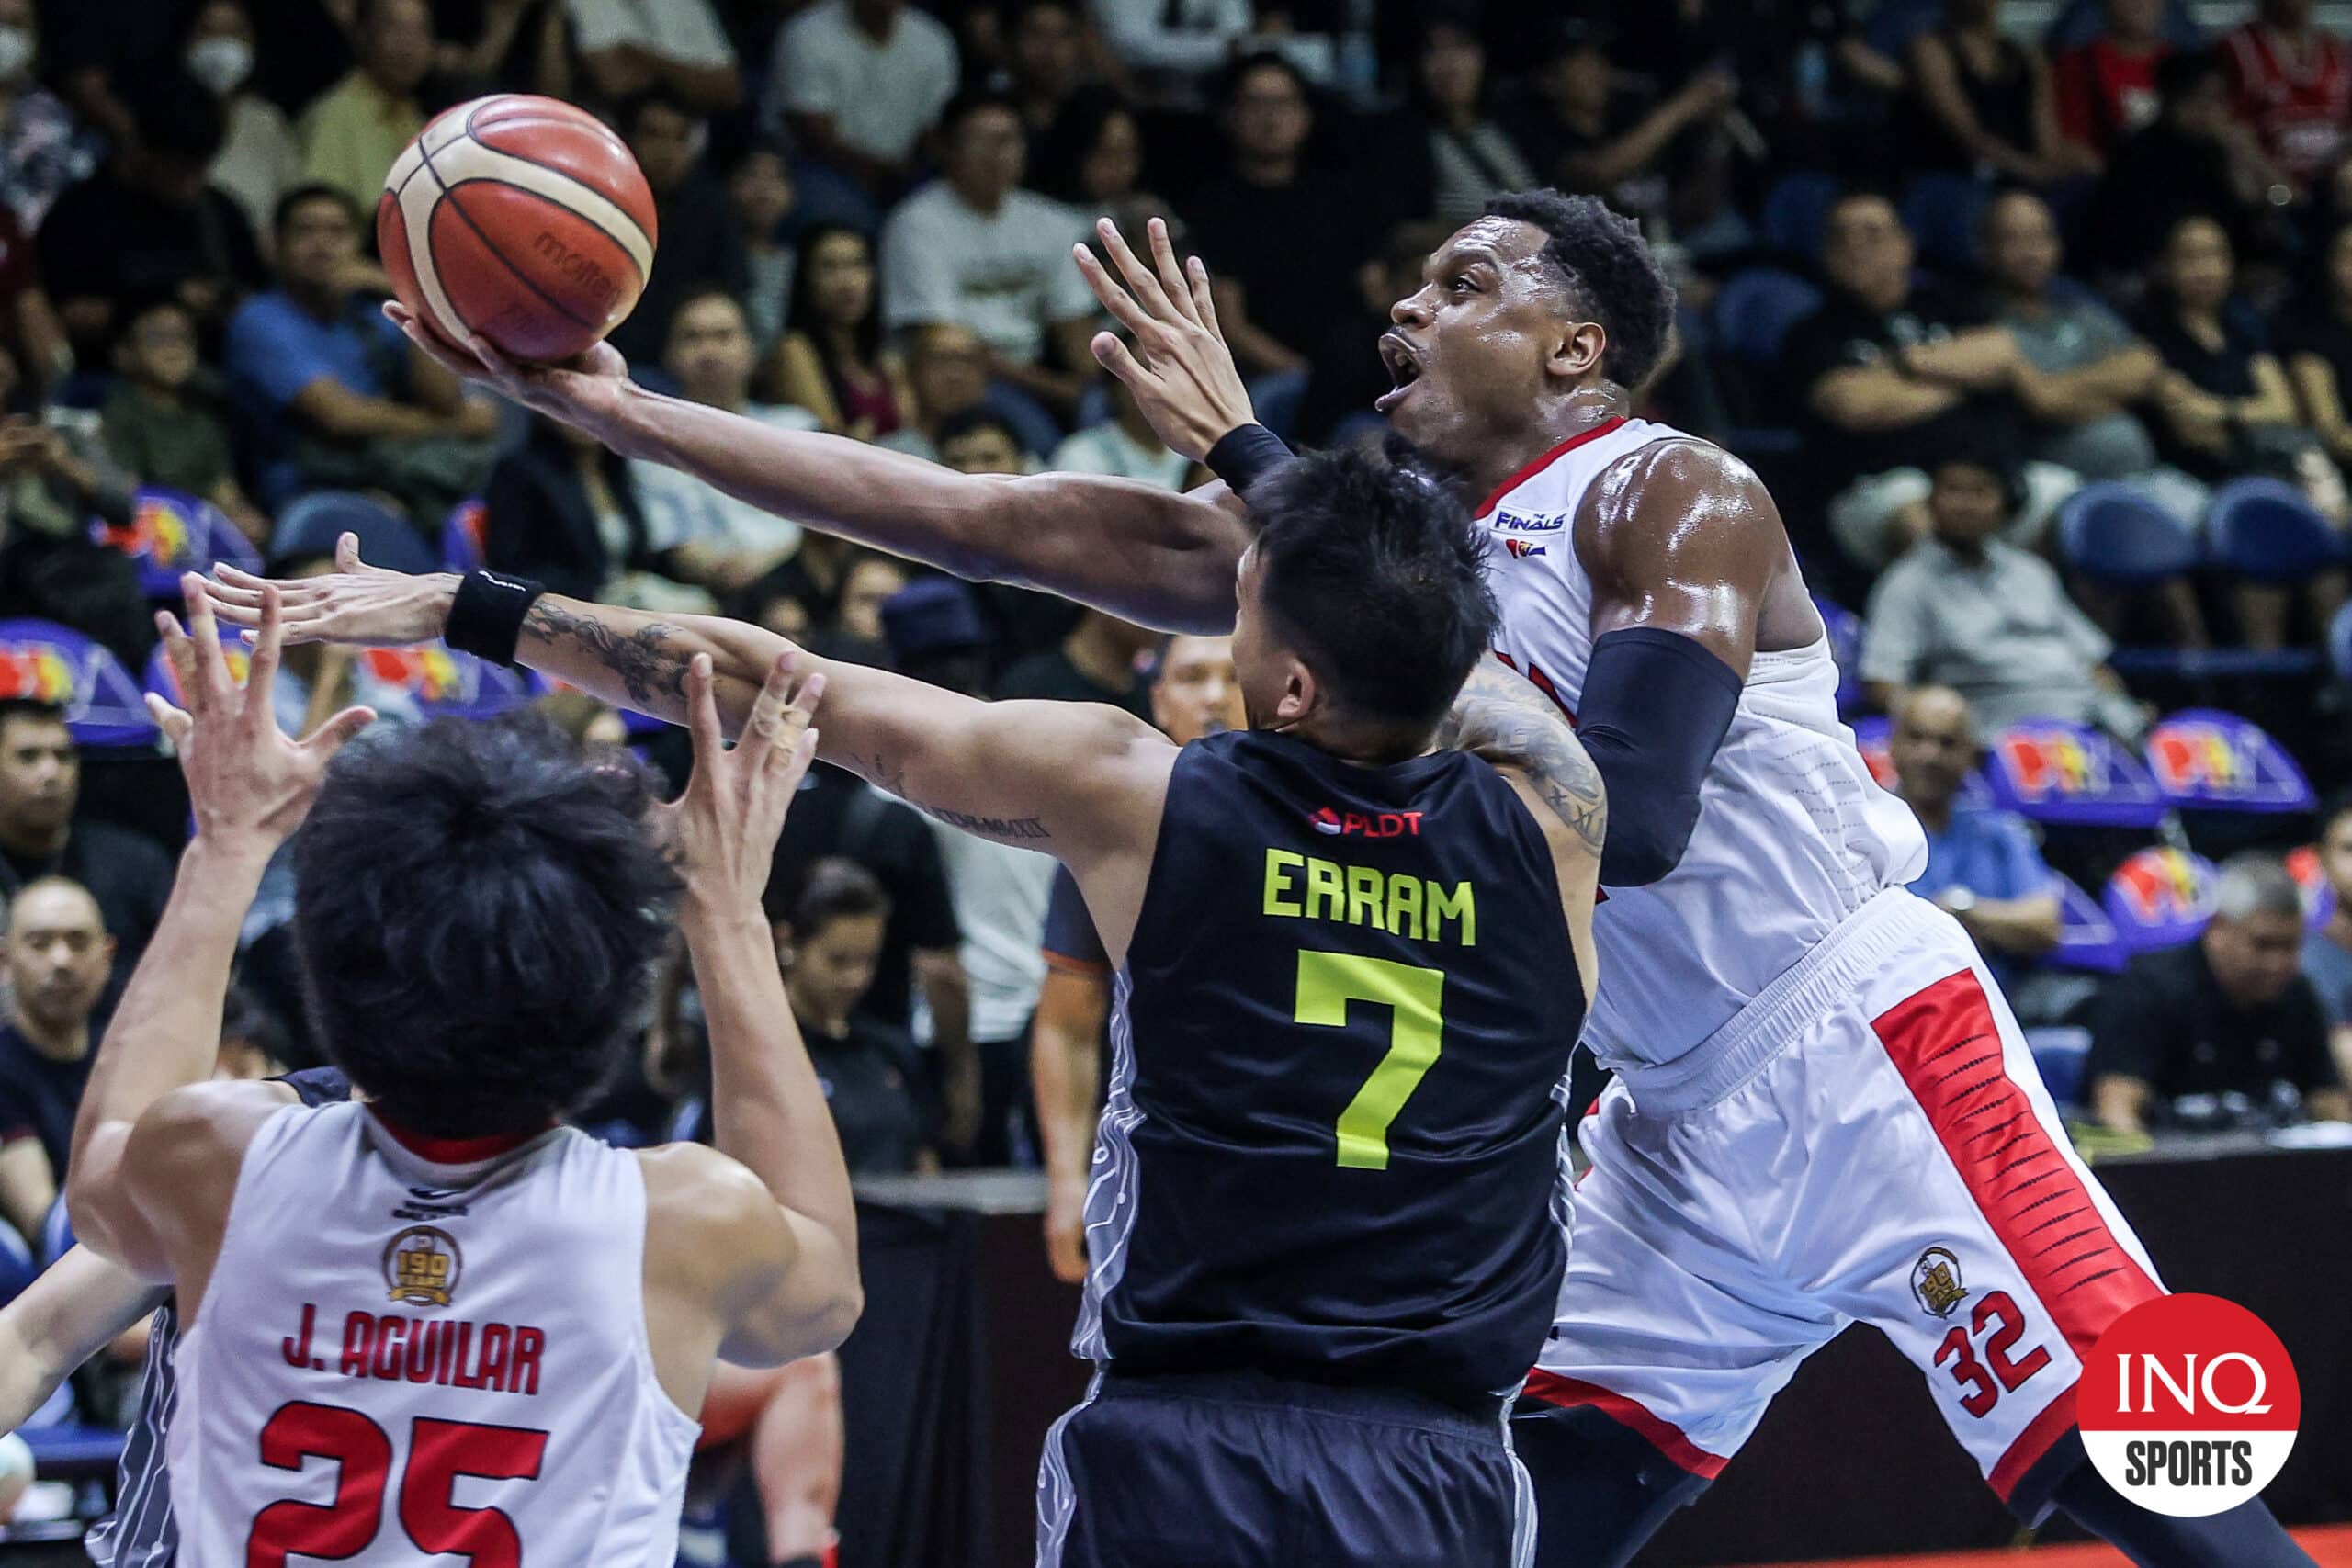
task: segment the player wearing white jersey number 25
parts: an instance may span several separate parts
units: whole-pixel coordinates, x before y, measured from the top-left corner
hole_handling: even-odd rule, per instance
[[[807,724],[822,682],[767,671],[740,747],[724,749],[706,662],[692,682],[695,774],[677,804],[657,807],[636,767],[591,760],[544,721],[446,722],[362,740],[326,761],[371,716],[353,709],[300,745],[279,735],[269,697],[281,639],[275,591],[266,596],[247,685],[233,682],[201,588],[190,592],[190,628],[159,617],[189,711],[153,704],[187,777],[197,826],[165,914],[101,1045],[80,1113],[67,1201],[90,1250],[174,1292],[181,1330],[168,1449],[182,1558],[190,1563],[413,1562],[424,1558],[667,1567],[714,1359],[769,1365],[832,1348],[860,1308],[849,1180],[824,1099],[784,998],[760,901],[778,830],[817,739]],[[304,818],[295,925],[322,1039],[356,1099],[311,1110],[277,1083],[208,1082],[235,940],[265,864]],[[560,1122],[616,1066],[675,908],[711,1022],[717,1145],[619,1151]]]
[[[1869,780],[1836,717],[1826,640],[1772,502],[1747,467],[1713,446],[1630,418],[1672,334],[1674,292],[1634,227],[1594,199],[1542,191],[1501,197],[1437,250],[1380,343],[1396,385],[1378,401],[1396,432],[1482,506],[1503,619],[1498,661],[1474,678],[1569,711],[1610,794],[1592,1043],[1619,1076],[1582,1130],[1594,1164],[1579,1192],[1557,1325],[1516,1426],[1541,1508],[1538,1561],[1551,1568],[1621,1565],[1728,1461],[1801,1359],[1855,1319],[1875,1323],[1912,1357],[1991,1484],[2028,1518],[2058,1506],[2146,1563],[2242,1567],[2308,1562],[2258,1504],[2208,1520],[2165,1520],[2124,1503],[2086,1466],[2072,1416],[2081,1353],[2120,1312],[2162,1290],[2142,1250],[2068,1145],[2008,1010],[1958,924],[1901,889],[1924,856],[1918,830]],[[1095,476],[969,477],[826,435],[776,431],[637,388],[607,348],[564,367],[528,369],[411,335],[446,364],[630,456],[667,463],[809,525],[962,573],[1035,585],[1173,630],[1225,631],[1235,615],[1235,566],[1252,536],[1242,491],[1289,452],[1253,420],[1200,263],[1181,265],[1159,224],[1142,259],[1103,223],[1097,232],[1120,278],[1081,247],[1073,257],[1135,345],[1104,333],[1093,345],[1172,446],[1227,480],[1183,495]],[[301,584],[294,622],[304,636],[431,637],[450,586],[356,574]],[[681,656],[656,634],[621,640],[550,624],[533,634],[640,682]],[[1924,403],[1959,398],[1928,354],[1913,367]]]

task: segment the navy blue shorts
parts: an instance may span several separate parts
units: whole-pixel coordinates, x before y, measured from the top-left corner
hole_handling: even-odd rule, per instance
[[[1528,1481],[1508,1445],[1499,1408],[1486,1420],[1415,1394],[1334,1388],[1250,1374],[1104,1378],[1095,1395],[1064,1416],[1048,1438],[1040,1476],[1038,1568],[1516,1568],[1532,1561],[1535,1517]]]

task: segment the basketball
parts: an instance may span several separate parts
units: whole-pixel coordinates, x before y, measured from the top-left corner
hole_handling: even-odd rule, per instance
[[[377,214],[378,249],[401,300],[436,334],[456,343],[477,333],[511,358],[533,364],[566,360],[589,348],[626,318],[641,294],[653,258],[657,226],[652,194],[631,152],[617,133],[582,109],[542,96],[492,96],[454,107],[432,119],[401,153],[389,173]]]

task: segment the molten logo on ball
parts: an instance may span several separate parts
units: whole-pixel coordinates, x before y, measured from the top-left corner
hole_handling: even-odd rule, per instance
[[[2086,1451],[2102,1477],[2124,1496],[2153,1511],[2187,1518],[2220,1513],[2254,1498],[2277,1475],[2293,1447],[2300,1418],[2300,1386],[2291,1362],[2277,1336],[2255,1314],[2222,1298],[2186,1293],[2143,1303],[2112,1324],[2088,1355],[2077,1397],[2078,1423]]]
[[[618,294],[618,288],[589,255],[571,250],[554,234],[542,230],[535,238],[533,247],[537,255],[548,262],[562,275],[607,303]]]

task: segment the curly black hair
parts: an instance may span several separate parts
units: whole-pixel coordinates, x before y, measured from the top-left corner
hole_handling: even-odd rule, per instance
[[[1529,223],[1548,235],[1542,255],[1561,272],[1582,309],[1602,326],[1606,338],[1602,372],[1627,389],[1640,388],[1663,361],[1674,322],[1677,293],[1632,219],[1615,212],[1596,196],[1566,195],[1549,187],[1498,196],[1487,202],[1484,215]]]
[[[639,769],[584,760],[572,741],[542,716],[524,711],[485,723],[449,719],[347,748],[335,761],[295,845],[297,942],[310,1008],[327,1056],[394,1122],[431,1136],[462,1138],[527,1130],[585,1104],[616,1067],[665,939],[680,877],[647,828],[651,779]]]
[[[1259,527],[1260,595],[1281,636],[1351,716],[1371,727],[1388,728],[1423,743],[1492,639],[1498,617],[1479,531],[1452,489],[1419,465],[1401,439],[1393,437],[1378,454],[1348,448],[1305,454],[1251,486],[1247,501]]]

